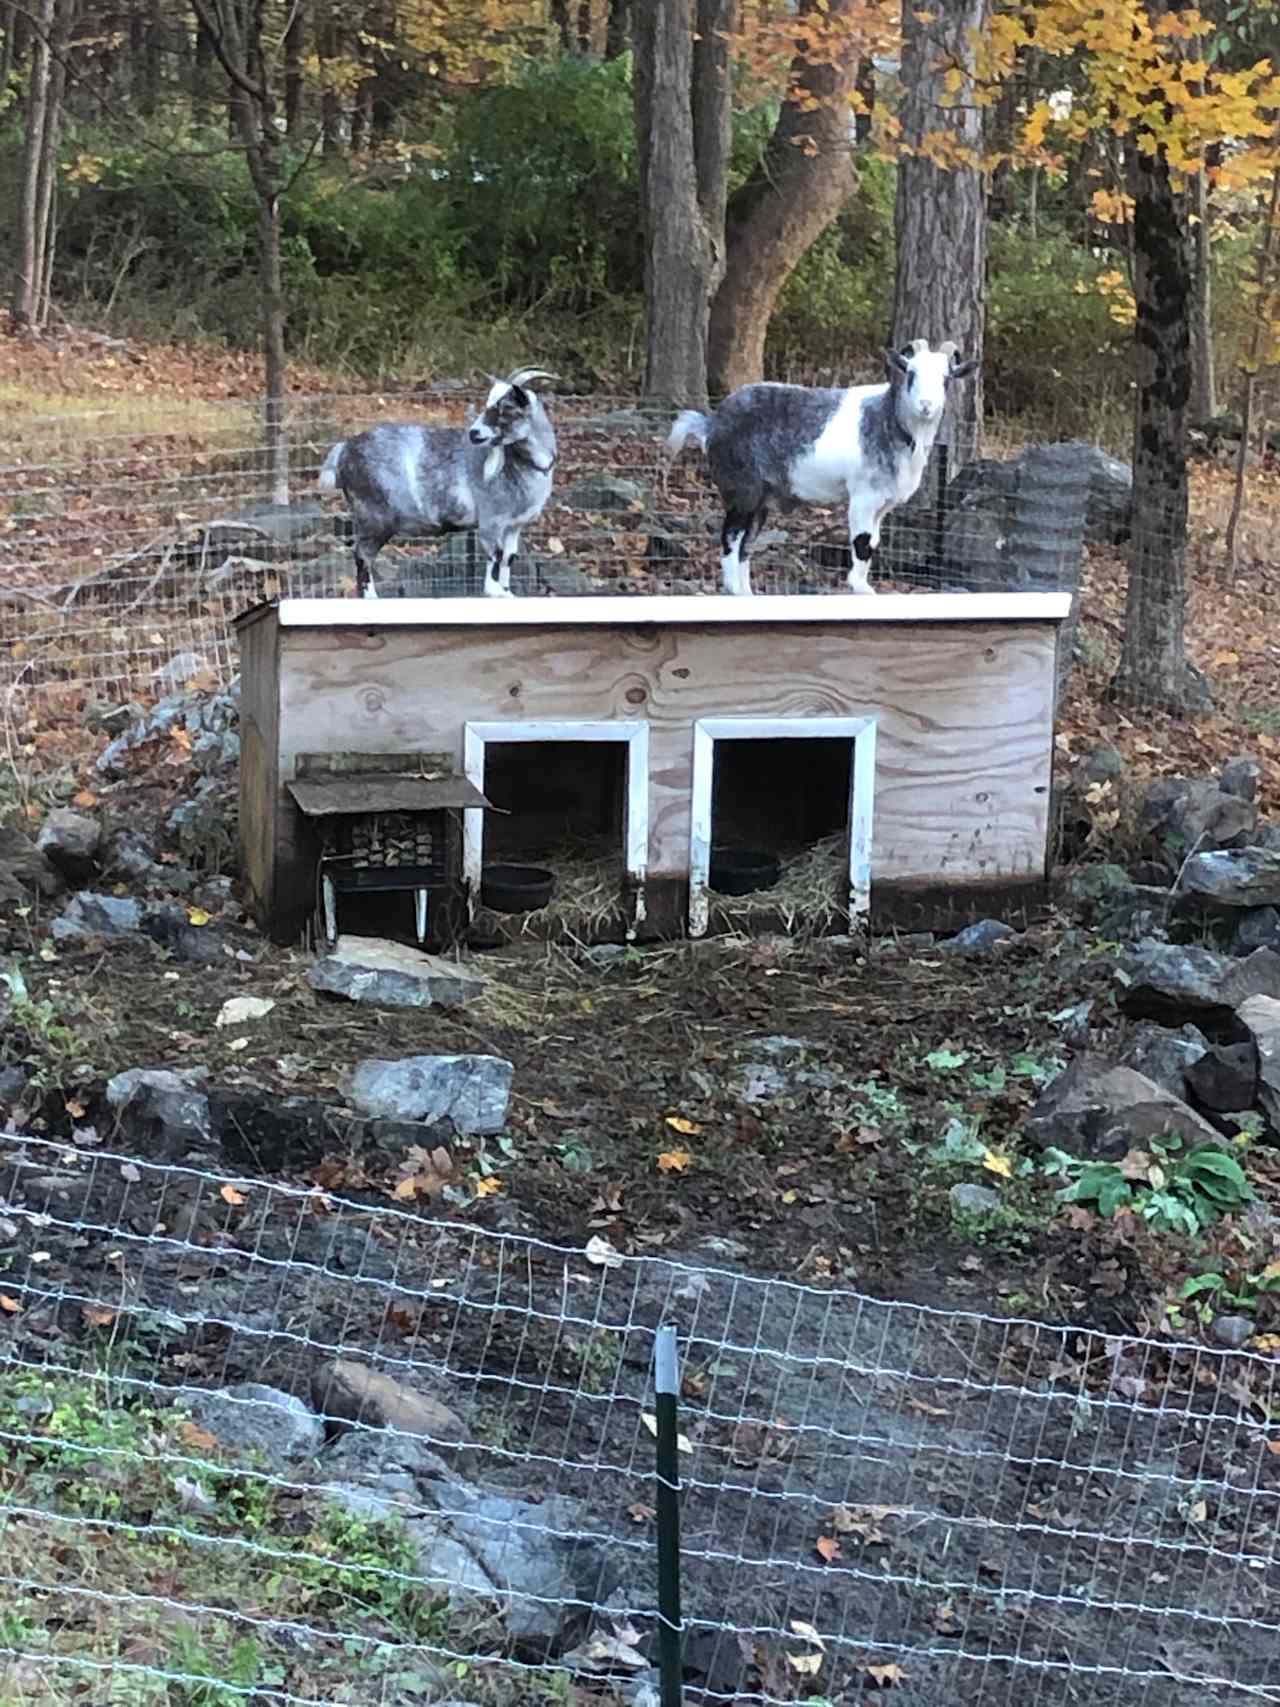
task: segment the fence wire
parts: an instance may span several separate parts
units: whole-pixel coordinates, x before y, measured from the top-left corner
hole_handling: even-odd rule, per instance
[[[342,501],[319,496],[314,476],[332,443],[382,419],[462,424],[479,399],[462,386],[392,396],[294,397],[287,408],[292,502],[273,504],[258,409],[245,402],[138,406],[134,427],[117,413],[49,416],[20,423],[0,473],[0,643],[9,698],[117,702],[204,670],[223,681],[236,666],[229,622],[246,607],[271,596],[341,596],[354,588]],[[720,507],[695,446],[671,465],[664,449],[672,413],[627,397],[550,398],[560,449],[553,500],[526,537],[513,584],[524,595],[718,593]],[[900,590],[1075,586],[1089,472],[1082,462],[1043,468],[1014,462],[1012,442],[988,433],[981,460],[959,425],[945,429],[917,499],[886,524],[878,570],[879,585]],[[753,583],[763,592],[819,593],[843,589],[850,564],[846,520],[838,511],[805,508],[772,518],[753,559]],[[377,565],[383,596],[480,595],[484,570],[470,534],[388,546]]]
[[[877,1300],[734,1272],[725,1262],[622,1256],[598,1236],[584,1250],[423,1216],[403,1206],[9,1134],[0,1153],[0,1584],[0,1698],[7,1702],[370,1702],[563,1700],[565,1683],[608,1700],[653,1701],[656,1615],[652,1350],[661,1323],[677,1326],[682,1360],[684,1666],[690,1700],[835,1701],[890,1687],[901,1702],[1189,1704],[1280,1701],[1280,1460],[1274,1359]]]

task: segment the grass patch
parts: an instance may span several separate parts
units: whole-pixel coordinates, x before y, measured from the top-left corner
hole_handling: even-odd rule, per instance
[[[0,1394],[0,1533],[5,1551],[7,1592],[0,1616],[0,1699],[9,1707],[93,1701],[105,1707],[219,1707],[253,1699],[260,1688],[346,1703],[429,1700],[447,1694],[445,1667],[428,1650],[492,1646],[458,1625],[440,1589],[417,1578],[414,1543],[398,1519],[365,1521],[258,1470],[227,1463],[182,1413],[139,1398],[134,1385],[89,1371],[77,1378],[10,1373]]]

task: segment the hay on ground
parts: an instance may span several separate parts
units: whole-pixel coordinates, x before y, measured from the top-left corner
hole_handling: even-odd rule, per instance
[[[775,886],[736,897],[708,891],[713,913],[729,927],[748,931],[765,917],[780,919],[787,934],[817,934],[848,918],[848,829],[835,833],[790,854],[780,854],[781,875]]]

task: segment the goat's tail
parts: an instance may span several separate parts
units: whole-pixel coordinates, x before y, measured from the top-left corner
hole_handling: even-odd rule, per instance
[[[330,492],[336,491],[338,486],[337,470],[340,459],[346,445],[346,441],[339,441],[330,451],[326,457],[318,475],[318,486],[321,491]]]
[[[692,438],[705,452],[710,418],[702,412],[690,409],[683,411],[677,416],[667,440],[667,451],[672,458],[679,455],[687,439]]]

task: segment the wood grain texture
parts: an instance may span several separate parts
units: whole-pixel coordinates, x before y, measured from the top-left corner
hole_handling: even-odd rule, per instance
[[[687,872],[693,721],[708,716],[792,717],[870,715],[878,719],[872,881],[964,884],[1043,876],[1047,847],[1056,622],[828,625],[828,623],[564,628],[555,625],[481,628],[291,628],[280,631],[280,777],[291,777],[297,752],[335,749],[450,751],[461,766],[464,726],[468,721],[643,718],[650,724],[650,874],[682,877]],[[278,846],[286,864],[301,857],[283,824]]]
[[[255,918],[266,929],[275,911],[274,877],[277,824],[280,814],[278,669],[279,628],[269,611],[237,627],[240,661],[240,732],[239,819],[242,862]]]

